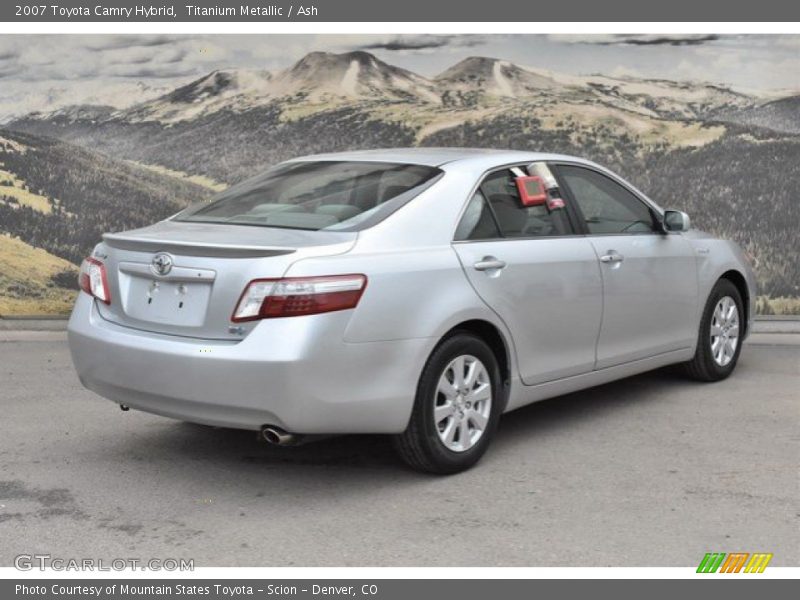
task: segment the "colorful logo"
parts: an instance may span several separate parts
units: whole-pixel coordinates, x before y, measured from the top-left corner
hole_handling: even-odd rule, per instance
[[[699,565],[696,572],[699,573],[763,573],[773,556],[771,553],[706,553]]]

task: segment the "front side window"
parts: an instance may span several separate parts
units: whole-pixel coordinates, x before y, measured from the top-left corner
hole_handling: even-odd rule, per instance
[[[237,224],[309,230],[357,230],[375,223],[406,203],[424,189],[442,172],[429,166],[388,163],[320,161],[290,163],[278,166],[261,175],[237,185],[221,193],[208,204],[192,207],[175,217],[179,221]]]
[[[580,167],[560,165],[558,171],[566,183],[584,218],[589,233],[597,234],[644,233],[656,231],[653,215],[649,207],[631,192],[609,178],[595,171]]]
[[[456,232],[456,240],[472,240],[498,238],[524,238],[568,235],[571,231],[567,217],[563,209],[550,210],[544,205],[526,207],[522,204],[517,187],[515,175],[508,169],[503,169],[487,176],[469,203]]]

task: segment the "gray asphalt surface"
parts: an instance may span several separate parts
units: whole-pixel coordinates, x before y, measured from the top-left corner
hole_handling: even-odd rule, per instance
[[[344,437],[286,450],[258,444],[251,433],[189,425],[133,411],[127,412],[81,388],[71,368],[63,333],[35,332],[11,336],[7,331],[0,339],[0,566],[10,566],[17,553],[45,553],[64,558],[192,558],[198,566],[695,566],[707,551],[773,552],[773,566],[800,566],[800,432],[800,335],[762,335],[745,347],[737,372],[726,382],[709,385],[688,382],[668,371],[655,372],[530,406],[505,416],[492,448],[476,469],[443,479],[407,471],[395,458],[388,442],[380,437]]]

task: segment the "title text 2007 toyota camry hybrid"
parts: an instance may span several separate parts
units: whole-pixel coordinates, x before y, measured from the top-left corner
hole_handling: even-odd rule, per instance
[[[754,312],[754,275],[742,251],[734,244],[691,229],[686,213],[662,209],[615,174],[586,160],[562,155],[490,150],[405,149],[320,155],[290,160],[151,227],[105,235],[81,267],[81,292],[68,325],[72,358],[84,386],[121,405],[186,421],[259,431],[271,443],[288,445],[318,434],[379,433],[392,435],[399,454],[411,466],[428,472],[453,473],[474,465],[487,449],[501,414],[526,404],[679,362],[689,376],[702,381],[722,380],[733,372]]]

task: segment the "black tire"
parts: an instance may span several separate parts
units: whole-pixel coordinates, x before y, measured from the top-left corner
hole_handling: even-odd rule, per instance
[[[736,366],[742,346],[742,337],[744,333],[745,317],[741,295],[735,285],[729,279],[720,279],[709,294],[700,323],[696,353],[693,359],[682,365],[684,372],[693,379],[706,382],[712,382],[725,379],[732,373]],[[732,298],[737,308],[739,320],[739,335],[734,354],[729,363],[723,366],[715,361],[712,352],[710,334],[712,321],[717,304],[726,296]]]
[[[418,384],[414,407],[407,428],[402,434],[394,436],[393,444],[400,457],[411,467],[420,471],[437,474],[451,474],[463,471],[477,463],[487,449],[498,423],[503,404],[503,386],[497,359],[490,347],[480,338],[468,332],[456,332],[440,343],[431,354],[423,370]],[[440,438],[434,418],[434,408],[437,400],[439,380],[452,360],[464,355],[473,356],[483,363],[491,383],[491,403],[487,424],[480,437],[471,448],[461,451],[454,451],[448,448]]]

